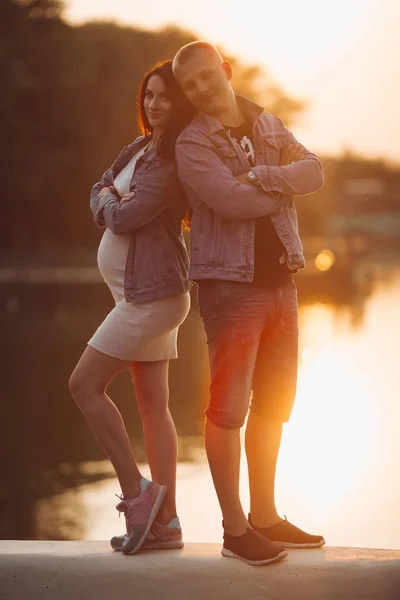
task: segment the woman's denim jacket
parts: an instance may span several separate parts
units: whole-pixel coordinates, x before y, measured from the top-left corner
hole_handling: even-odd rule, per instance
[[[133,156],[148,141],[142,136],[123,149],[112,166],[103,175],[100,181],[93,186],[91,193],[90,204],[96,224],[101,227],[107,227],[116,234],[130,234],[130,242],[125,271],[124,288],[126,301],[145,302],[184,292],[190,288],[188,277],[188,256],[182,232],[182,220],[185,216],[187,208],[187,201],[176,174],[176,165],[174,160],[162,157],[152,148],[138,159],[130,186],[132,199],[121,205],[116,194],[108,193],[100,199],[98,195],[101,189],[106,186],[112,186],[116,176],[128,163]]]

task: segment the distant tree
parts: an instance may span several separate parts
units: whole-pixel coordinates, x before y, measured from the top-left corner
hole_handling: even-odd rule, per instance
[[[12,251],[33,257],[39,253],[55,256],[70,250],[95,247],[101,233],[93,225],[88,205],[89,190],[122,147],[137,135],[136,93],[141,77],[156,61],[172,58],[181,46],[195,39],[192,33],[171,26],[155,32],[101,22],[90,22],[80,26],[71,26],[63,20],[63,3],[56,0],[2,0],[0,7],[1,38],[0,53],[0,76],[7,93],[0,95],[0,126],[2,143],[0,148],[1,180],[3,191],[3,218],[1,222],[0,249],[3,254]],[[289,122],[302,107],[300,103],[288,97],[269,81],[268,77],[259,67],[245,65],[234,56],[226,56],[234,68],[234,86],[238,92],[262,104],[267,111],[271,111]]]

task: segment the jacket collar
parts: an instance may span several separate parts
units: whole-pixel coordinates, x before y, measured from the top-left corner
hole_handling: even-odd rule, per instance
[[[148,137],[142,136],[137,137],[132,143],[125,147],[124,149],[129,155],[131,157],[140,149],[147,145],[150,141]],[[155,146],[151,147],[146,153],[141,156],[141,160],[145,162],[149,162],[153,161],[156,157],[157,153]]]
[[[237,101],[239,106],[242,111],[250,120],[254,121],[264,112],[264,108],[252,101],[244,97],[237,95],[235,95]],[[215,133],[218,131],[224,130],[224,128],[220,122],[217,118],[211,115],[204,112],[199,113],[205,120],[208,126],[211,133]]]

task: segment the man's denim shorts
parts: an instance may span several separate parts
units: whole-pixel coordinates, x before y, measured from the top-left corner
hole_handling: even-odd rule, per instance
[[[199,281],[198,302],[207,337],[210,369],[210,398],[206,413],[207,417],[218,426],[225,428],[240,428],[244,423],[249,407],[251,392],[253,392],[250,410],[269,420],[283,422],[288,422],[296,395],[298,357],[298,305],[296,285],[292,276],[279,288],[259,288],[246,283],[216,280]]]

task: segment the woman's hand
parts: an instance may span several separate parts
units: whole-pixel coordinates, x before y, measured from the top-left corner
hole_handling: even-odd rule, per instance
[[[135,195],[135,194],[134,190],[133,192],[127,193],[122,196],[120,200],[120,205],[122,205],[127,202],[133,199]]]
[[[98,196],[100,200],[103,196],[104,196],[109,193],[111,193],[111,188],[107,186],[106,186],[99,191]]]

